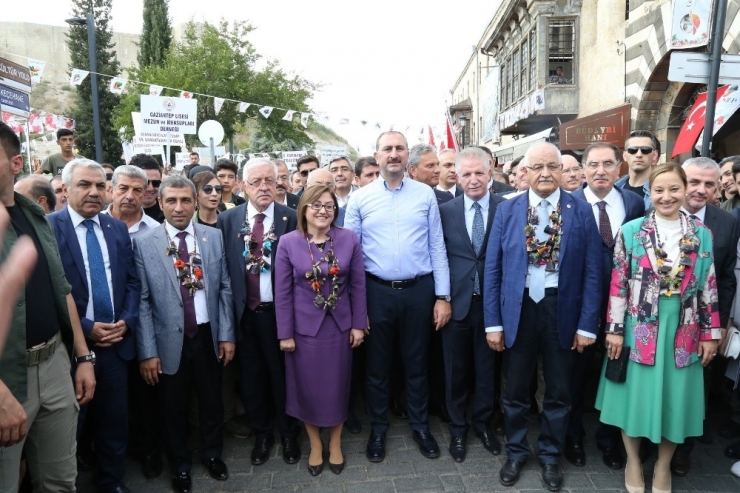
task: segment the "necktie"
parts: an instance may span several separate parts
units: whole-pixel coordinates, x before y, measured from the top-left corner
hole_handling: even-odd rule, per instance
[[[696,215],[692,214],[689,217],[694,221],[698,221],[699,219]]]
[[[545,295],[545,265],[532,265],[530,276],[529,291],[530,298],[537,303],[543,299]],[[536,230],[536,239],[539,241],[545,241],[548,237],[544,230],[549,223],[548,211],[547,210],[548,202],[542,199],[537,208],[539,221]]]
[[[596,203],[599,209],[599,230],[602,241],[604,245],[610,248],[614,245],[614,238],[612,233],[610,220],[606,211],[606,207],[607,203],[603,200]]]
[[[192,338],[197,334],[198,330],[194,301],[194,296],[191,296],[188,288],[180,283],[180,287],[184,310],[185,334],[187,337]],[[179,241],[179,246],[178,251],[180,260],[190,265],[190,257],[188,251],[186,240],[187,232],[182,231],[177,234]]]
[[[250,310],[255,310],[261,302],[260,289],[260,281],[261,269],[258,269],[256,273],[247,270],[247,305]],[[254,258],[261,258],[262,254],[264,227],[264,222],[265,215],[261,213],[255,216],[254,223],[252,228],[250,252]]]
[[[83,223],[87,229],[86,239],[87,253],[87,259],[89,266],[91,282],[91,294],[93,302],[93,308],[94,318],[95,322],[110,323],[114,322],[114,312],[106,273],[104,260],[100,244],[94,230],[94,221],[90,219],[86,219]]]
[[[472,228],[472,236],[471,234],[472,245],[477,256],[480,252],[484,237],[484,226],[481,206],[478,202],[474,202],[473,207],[475,210]],[[480,294],[480,282],[477,268],[476,267],[474,282],[474,294]]]

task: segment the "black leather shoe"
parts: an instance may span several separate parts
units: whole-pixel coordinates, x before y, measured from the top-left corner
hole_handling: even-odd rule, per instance
[[[399,401],[392,399],[390,404],[390,408],[393,415],[398,419],[408,419],[408,413],[407,409],[405,405]]]
[[[740,459],[740,442],[736,442],[736,443],[729,445],[725,450],[725,455],[730,458],[735,459]]]
[[[494,412],[493,418],[491,426],[493,430],[497,435],[502,436],[505,434],[504,422],[504,418],[503,413],[499,412]]]
[[[190,474],[188,472],[184,472],[177,475],[172,478],[172,486],[175,491],[179,493],[189,493],[192,489],[192,482]]]
[[[353,434],[359,434],[362,430],[362,426],[359,419],[354,412],[349,412],[346,420],[344,426],[349,432]]]
[[[330,462],[328,463],[330,471],[335,474],[338,475],[342,472],[345,466],[345,461],[341,462],[343,463],[338,464],[334,464]]]
[[[567,461],[573,465],[577,467],[584,467],[586,464],[586,456],[582,441],[579,441],[572,442],[566,442],[563,453]]]
[[[542,483],[544,487],[550,491],[558,491],[561,489],[563,477],[559,464],[542,464]]]
[[[264,464],[269,458],[270,454],[270,450],[274,444],[274,439],[272,435],[265,437],[257,437],[251,453],[251,463],[258,466]]]
[[[436,441],[428,429],[423,430],[413,430],[413,439],[418,445],[422,455],[427,458],[435,458],[439,457],[439,448]]]
[[[163,465],[160,453],[156,453],[154,454],[144,456],[142,463],[142,470],[143,474],[146,479],[154,479],[160,476],[163,469]]]
[[[685,477],[689,473],[691,465],[690,461],[690,457],[688,454],[675,452],[673,456],[671,462],[670,467],[672,474],[681,477]]]
[[[729,421],[721,426],[718,431],[719,435],[724,438],[734,438],[740,435],[740,424],[733,421]]]
[[[515,484],[518,480],[520,475],[521,470],[525,463],[509,459],[508,458],[505,464],[501,469],[500,474],[500,483],[505,486],[511,486]]]
[[[385,441],[385,435],[378,432],[372,431],[366,447],[366,457],[371,462],[381,462],[386,458]]]
[[[603,461],[605,465],[611,469],[616,470],[620,470],[624,468],[624,458],[618,446],[614,446],[610,447],[607,447],[602,450],[603,456]]]
[[[219,458],[211,458],[204,462],[204,463],[209,473],[212,478],[221,481],[225,481],[228,477],[228,472],[227,467],[223,461]]]
[[[313,466],[309,464],[308,465],[308,470],[311,475],[315,477],[321,474],[323,470],[323,462],[317,466]]]
[[[301,451],[296,437],[281,437],[282,449],[283,460],[288,464],[295,464],[300,460],[301,456]]]
[[[485,449],[489,452],[494,455],[499,455],[501,452],[501,444],[492,431],[488,429],[482,432],[480,431],[476,431],[476,435],[480,440]]]
[[[451,437],[451,441],[449,447],[449,452],[455,462],[461,463],[464,462],[466,455],[466,442],[465,438],[461,437]]]

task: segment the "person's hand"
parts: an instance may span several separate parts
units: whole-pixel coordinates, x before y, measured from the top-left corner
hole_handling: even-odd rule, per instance
[[[708,341],[700,341],[698,351],[698,355],[701,359],[702,366],[706,366],[716,357],[718,345],[716,340],[712,340]]]
[[[219,342],[219,358],[223,363],[224,367],[233,359],[235,351],[235,344],[231,342]]]
[[[100,343],[114,344],[121,341],[123,337],[128,329],[126,322],[122,320],[120,320],[112,324],[111,323],[112,327],[100,341]]]
[[[116,323],[109,323],[95,322],[88,338],[94,342],[96,347],[109,347],[123,339],[120,326]]]
[[[79,404],[83,405],[89,402],[93,398],[96,385],[96,380],[94,372],[94,367],[91,362],[84,362],[77,365],[75,373],[75,394]]]
[[[349,341],[352,349],[359,347],[364,341],[365,334],[365,330],[361,329],[351,329],[350,334]]]
[[[7,447],[15,444],[21,441],[27,435],[27,416],[24,408],[13,395],[8,387],[0,380],[0,447]]]
[[[435,330],[439,330],[447,324],[451,317],[451,303],[443,300],[437,300],[434,306],[433,318],[435,326]]]
[[[286,339],[281,339],[280,342],[280,347],[281,351],[287,352],[291,352],[295,351],[295,342],[294,338],[290,338]]]
[[[624,335],[612,334],[607,334],[605,340],[605,344],[607,351],[607,355],[611,361],[620,357],[623,345],[624,339]]]
[[[497,332],[490,332],[486,333],[486,339],[488,344],[491,349],[498,352],[502,352],[505,348],[504,341],[504,331],[499,331]]]
[[[589,346],[595,343],[596,339],[578,334],[576,334],[574,338],[573,345],[570,350],[576,350],[580,353],[583,353],[584,349]]]
[[[157,357],[153,357],[140,362],[140,372],[143,378],[148,385],[153,385],[157,384],[159,380],[159,376],[162,372],[161,367],[161,360]]]
[[[31,275],[36,264],[37,252],[33,240],[25,236],[20,237],[8,254],[7,258],[0,267],[0,308],[0,355],[2,354],[6,339],[8,335],[16,301]],[[4,206],[0,203],[0,244],[2,244],[5,233],[10,224],[10,217]]]

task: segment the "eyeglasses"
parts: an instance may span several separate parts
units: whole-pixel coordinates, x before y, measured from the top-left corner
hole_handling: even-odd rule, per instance
[[[555,163],[550,163],[546,165],[541,163],[540,163],[529,166],[526,167],[535,172],[539,172],[543,171],[545,167],[552,173],[556,172],[560,169],[560,165]]]
[[[106,173],[106,181],[111,181],[113,176],[113,173]]]
[[[581,167],[579,166],[573,166],[575,167],[565,168],[562,169],[562,173],[567,174],[573,174],[577,173],[581,171]]]
[[[267,178],[265,179],[259,180],[255,180],[250,182],[248,181],[247,183],[248,185],[257,187],[261,185],[271,186],[275,184],[276,180],[272,178]]]
[[[637,154],[638,150],[644,155],[646,155],[651,154],[654,150],[655,149],[651,146],[643,146],[639,147],[629,147],[625,150],[630,154],[633,155]]]
[[[223,189],[221,185],[215,185],[217,186],[209,185],[203,185],[202,190],[205,194],[210,195],[214,190],[219,194],[221,194]]]
[[[162,180],[150,180],[149,183],[155,188],[159,188],[162,182]]]
[[[328,203],[324,204],[318,203],[313,203],[309,205],[311,209],[318,212],[319,211],[323,208],[328,212],[333,212],[336,208],[335,204],[333,203]]]
[[[351,168],[347,166],[343,166],[339,167],[334,167],[329,169],[329,170],[332,174],[335,173],[339,172],[346,173],[352,170],[351,169]]]
[[[614,169],[618,167],[620,163],[612,161],[599,162],[597,161],[593,161],[585,163],[585,167],[591,170],[595,170],[602,166],[604,170],[609,171]]]
[[[285,182],[289,181],[289,177],[286,175],[280,175],[282,176],[278,176],[277,181],[284,182]]]

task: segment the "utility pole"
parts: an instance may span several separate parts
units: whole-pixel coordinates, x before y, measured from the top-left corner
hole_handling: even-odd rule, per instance
[[[721,63],[722,49],[722,45],[727,8],[727,0],[714,0],[713,11],[713,21],[711,42],[710,65],[709,81],[707,92],[706,109],[704,131],[701,150],[701,157],[711,157],[711,146],[713,134],[713,127],[715,115],[717,90],[719,82],[719,75]]]

